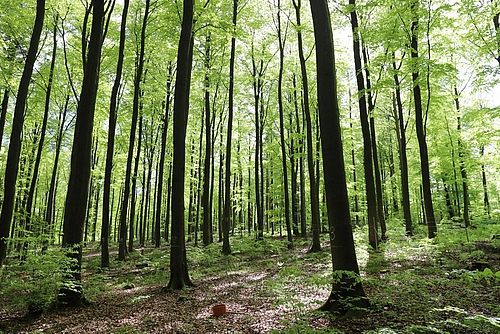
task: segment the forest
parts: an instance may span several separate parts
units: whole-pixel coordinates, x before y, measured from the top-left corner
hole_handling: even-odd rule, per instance
[[[500,11],[500,0],[79,0],[0,0],[0,333],[500,333]]]

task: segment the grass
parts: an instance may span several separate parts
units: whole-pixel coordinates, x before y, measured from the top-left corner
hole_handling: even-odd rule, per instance
[[[267,237],[263,242],[237,236],[231,239],[232,254],[224,257],[220,252],[221,244],[214,244],[203,248],[189,245],[187,252],[189,273],[197,287],[166,294],[161,292],[161,287],[167,285],[169,270],[169,247],[160,249],[146,248],[143,253],[133,252],[125,262],[112,261],[110,269],[101,269],[99,253],[95,246],[86,249],[84,257],[84,290],[92,305],[78,311],[49,307],[58,284],[49,278],[58,276],[53,264],[46,267],[40,258],[33,257],[32,264],[37,266],[37,276],[46,278],[39,282],[22,275],[30,270],[28,262],[22,265],[11,264],[4,273],[4,279],[0,284],[0,304],[6,305],[0,313],[0,332],[36,332],[43,328],[54,333],[70,328],[82,332],[136,333],[159,332],[220,332],[335,333],[500,333],[500,250],[500,240],[488,240],[500,231],[498,225],[486,224],[470,230],[468,241],[464,229],[444,229],[433,241],[425,238],[425,228],[417,229],[415,237],[405,238],[403,226],[392,224],[388,234],[391,238],[376,251],[368,249],[365,229],[356,229],[357,252],[364,288],[373,306],[364,317],[355,319],[337,319],[327,314],[314,311],[327,299],[333,278],[327,236],[322,239],[323,252],[308,254],[309,240],[296,239],[294,250],[287,250],[285,238]],[[27,303],[22,289],[39,290],[43,292],[36,296],[43,301],[44,316],[25,321]],[[211,306],[222,302],[226,304],[231,313],[219,318],[210,317]],[[483,270],[468,270],[477,262],[487,263],[489,267]],[[52,271],[52,276],[43,272]]]

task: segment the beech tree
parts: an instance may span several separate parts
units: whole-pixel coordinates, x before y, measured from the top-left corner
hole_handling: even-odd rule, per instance
[[[323,158],[323,167],[329,227],[329,234],[335,280],[328,301],[319,309],[335,313],[346,313],[354,307],[367,307],[369,303],[359,278],[359,269],[356,256],[352,231],[345,173],[338,105],[334,47],[328,4],[326,0],[310,0],[316,46],[318,100]]]
[[[185,240],[184,193],[185,168],[186,130],[189,111],[189,99],[192,56],[192,36],[194,4],[193,0],[184,0],[183,7],[182,25],[177,58],[177,71],[175,84],[174,107],[173,116],[174,136],[172,201],[172,221],[170,255],[170,279],[166,289],[181,289],[192,284],[188,274]]]
[[[14,113],[14,118],[11,131],[8,155],[5,172],[4,189],[2,208],[0,215],[0,269],[3,265],[6,257],[7,247],[7,240],[9,234],[13,213],[17,181],[19,160],[21,151],[21,137],[23,128],[25,109],[29,87],[37,55],[39,43],[44,21],[45,13],[45,0],[37,0],[37,8],[33,31],[28,52],[21,79],[18,88]],[[3,100],[7,105],[7,96]],[[4,95],[8,96],[8,92]]]
[[[105,15],[104,0],[94,0],[92,8],[92,25],[88,53],[85,64],[84,77],[78,105],[71,159],[71,168],[65,206],[62,244],[67,250],[67,255],[71,261],[67,274],[68,280],[59,292],[58,301],[72,305],[80,305],[83,301],[81,279],[82,249],[83,231],[86,214],[90,176],[92,141],[93,125],[102,47],[103,25]]]

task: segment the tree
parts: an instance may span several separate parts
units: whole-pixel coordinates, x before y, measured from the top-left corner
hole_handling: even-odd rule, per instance
[[[7,247],[7,239],[9,236],[9,232],[13,214],[14,205],[19,162],[21,149],[21,135],[23,130],[24,116],[29,87],[37,55],[39,43],[44,21],[45,11],[45,0],[37,0],[37,7],[35,21],[28,52],[21,79],[18,88],[15,107],[7,160],[6,165],[4,187],[4,194],[2,208],[0,215],[0,269],[3,265],[6,257]]]
[[[311,207],[311,215],[312,223],[313,239],[310,251],[313,252],[321,251],[321,246],[319,237],[320,229],[320,214],[318,192],[318,187],[319,175],[316,175],[314,167],[313,139],[312,134],[312,124],[309,97],[309,87],[306,63],[303,47],[303,41],[301,29],[297,29],[297,33],[299,60],[301,69],[302,86],[303,94],[303,112],[306,122],[305,126],[306,130],[307,164],[309,176],[310,199]],[[301,27],[301,17],[300,13],[301,7],[301,0],[293,0],[293,4],[295,9],[297,26]],[[300,202],[304,202],[302,198]]]
[[[102,221],[101,240],[101,267],[109,267],[109,244],[110,222],[110,203],[111,181],[113,165],[114,149],[114,142],[116,130],[118,95],[122,77],[124,56],[126,30],[126,26],[129,4],[129,0],[125,0],[123,6],[121,18],[120,38],[115,80],[113,86],[110,100],[109,117],[108,140],[104,181],[103,208],[102,213],[103,217]]]
[[[288,174],[286,150],[284,122],[283,99],[283,81],[284,59],[284,51],[288,29],[285,28],[284,37],[281,26],[281,7],[280,0],[278,0],[277,7],[277,25],[279,44],[279,52],[280,58],[279,65],[278,88],[279,124],[280,122],[280,137],[282,160],[283,183],[284,195],[285,219],[288,241],[288,246],[290,249],[293,245],[293,238],[291,229],[290,214],[289,192],[288,181]]]
[[[67,250],[67,255],[70,260],[70,266],[67,273],[67,283],[59,290],[58,301],[72,305],[80,305],[83,301],[81,281],[82,247],[83,228],[85,220],[89,186],[91,161],[93,123],[98,83],[102,45],[104,10],[104,0],[94,0],[91,32],[87,59],[85,63],[84,76],[77,111],[71,158],[71,167],[65,206],[63,229],[63,245]]]
[[[376,197],[373,166],[372,146],[366,99],[365,86],[365,79],[363,73],[361,61],[360,36],[358,29],[359,28],[355,0],[349,0],[349,4],[353,7],[351,13],[351,25],[353,33],[353,48],[357,87],[358,87],[358,99],[363,137],[363,142],[364,158],[363,163],[365,175],[365,185],[368,214],[369,242],[370,246],[375,249],[378,249],[377,220],[377,214]]]
[[[185,145],[187,121],[188,117],[190,84],[192,57],[192,36],[194,4],[193,0],[184,0],[183,5],[183,15],[181,33],[179,43],[177,59],[177,70],[175,86],[173,121],[174,131],[173,138],[174,142],[173,159],[172,209],[172,216],[170,266],[170,279],[166,289],[181,289],[186,286],[191,286],[192,284],[188,274],[185,241],[185,220],[184,215],[185,207],[184,203],[185,159]]]
[[[228,255],[231,253],[229,239],[231,212],[231,152],[234,105],[234,74],[235,56],[236,40],[235,33],[238,11],[238,0],[233,0],[232,30],[231,45],[229,80],[229,97],[228,95],[229,102],[228,119],[226,143],[225,168],[225,173],[224,206],[222,224],[223,243],[222,250],[223,254]]]
[[[134,93],[133,100],[132,121],[130,131],[129,145],[127,159],[124,194],[120,217],[120,226],[119,249],[118,259],[123,261],[125,258],[127,250],[127,220],[129,200],[131,190],[130,188],[132,169],[132,163],[137,125],[137,121],[139,116],[140,100],[142,93],[141,89],[142,77],[144,70],[145,36],[149,11],[150,0],[146,0],[146,6],[141,28],[140,43],[140,48],[137,55],[136,68],[134,80]],[[131,213],[129,222],[131,227],[133,225],[133,216]],[[132,198],[135,199],[135,189],[132,188],[133,193]],[[136,150],[140,151],[140,145]],[[136,209],[131,207],[131,211]]]
[[[424,122],[420,84],[419,72],[418,35],[419,20],[418,13],[419,8],[418,1],[420,0],[412,0],[411,5],[412,20],[411,25],[411,58],[413,62],[412,72],[413,92],[415,107],[416,127],[416,131],[419,145],[422,181],[422,187],[425,212],[428,229],[428,237],[431,238],[436,237],[437,229],[432,200],[430,181],[429,163],[428,150],[426,140],[426,132]]]
[[[367,307],[369,303],[362,286],[359,275],[359,270],[355,250],[350,217],[349,201],[347,191],[342,144],[336,83],[333,39],[328,4],[326,0],[310,0],[316,46],[318,100],[323,158],[323,166],[331,248],[333,267],[335,278],[329,298],[320,309],[335,313],[346,313],[354,307]]]

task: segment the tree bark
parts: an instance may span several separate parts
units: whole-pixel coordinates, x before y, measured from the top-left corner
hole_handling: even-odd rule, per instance
[[[305,56],[304,55],[302,34],[300,29],[297,30],[299,60],[301,69],[301,71],[303,94],[303,108],[306,124],[306,136],[307,158],[307,163],[309,178],[311,213],[311,224],[313,237],[311,247],[308,252],[317,252],[321,251],[320,236],[320,216],[318,190],[318,185],[319,175],[316,175],[314,165],[313,139],[312,134],[312,124],[309,97],[309,87]],[[301,7],[301,0],[293,1],[293,3],[295,10],[297,25],[301,27],[301,17],[300,13]]]
[[[278,30],[279,48],[279,52],[280,58],[279,63],[278,88],[278,104],[280,128],[280,138],[281,146],[283,179],[285,222],[287,232],[288,248],[293,248],[293,237],[291,228],[290,213],[290,202],[287,160],[285,136],[284,121],[283,98],[282,94],[284,62],[284,49],[286,41],[286,30],[285,32],[285,36],[283,36],[281,26],[281,11],[280,0],[278,0],[277,26]]]
[[[467,171],[465,165],[464,157],[465,153],[465,149],[461,139],[460,140],[461,132],[461,112],[457,87],[454,87],[454,100],[457,113],[457,129],[459,138],[458,143],[459,166],[462,179],[463,201],[463,215],[464,223],[466,228],[470,226],[469,211],[469,196],[467,176]]]
[[[112,90],[110,101],[109,123],[108,132],[108,143],[107,148],[104,181],[103,206],[102,215],[101,244],[101,267],[109,267],[109,246],[110,224],[110,216],[112,211],[110,211],[110,202],[111,182],[113,165],[114,151],[114,141],[116,130],[117,115],[118,95],[120,87],[123,69],[124,53],[126,33],[126,26],[129,4],[129,0],[124,0],[121,18],[120,37],[116,74]]]
[[[62,244],[67,250],[67,256],[72,260],[67,276],[68,282],[59,290],[58,301],[72,305],[79,305],[84,301],[81,284],[82,235],[85,219],[89,187],[91,160],[92,138],[94,114],[98,84],[102,42],[102,28],[104,16],[104,0],[94,0],[92,24],[87,61],[85,67],[82,89],[78,105],[71,159],[71,166],[65,207]]]
[[[206,246],[212,242],[212,209],[210,203],[210,184],[211,162],[212,149],[211,128],[210,88],[211,82],[210,83],[211,57],[211,35],[207,33],[205,44],[205,56],[204,60],[205,72],[204,90],[205,132],[205,153],[203,169],[203,191],[201,200],[201,204],[203,209],[203,225],[202,229],[203,239],[203,245]]]
[[[166,88],[165,109],[165,113],[163,119],[163,124],[161,142],[161,146],[159,168],[159,172],[157,178],[159,179],[157,193],[156,205],[155,228],[155,247],[159,249],[161,242],[161,215],[162,207],[164,170],[166,149],[166,143],[168,131],[168,126],[170,115],[171,96],[172,74],[173,69],[171,62],[169,62],[168,69],[168,74]]]
[[[35,195],[36,186],[37,182],[45,138],[45,137],[50,109],[50,102],[56,57],[57,53],[57,31],[58,17],[56,14],[53,30],[53,37],[52,41],[53,45],[49,74],[45,97],[44,112],[38,145],[36,156],[33,168],[33,173],[27,199],[25,209],[26,215],[25,228],[26,232],[31,230],[31,217]],[[26,241],[23,248],[24,248],[23,259],[28,249],[28,242]]]
[[[323,167],[328,216],[330,241],[332,255],[333,269],[337,279],[333,283],[332,290],[327,301],[320,309],[331,312],[345,314],[353,307],[367,307],[369,303],[359,279],[359,270],[355,250],[350,217],[349,201],[347,191],[338,104],[335,71],[333,40],[329,9],[326,0],[310,0],[316,46],[318,100],[323,156]]]
[[[238,10],[238,0],[233,0],[233,7],[232,22],[233,34],[231,40],[231,46],[229,82],[229,101],[228,120],[226,144],[225,165],[225,172],[224,207],[222,223],[222,232],[223,240],[222,253],[228,255],[231,253],[231,249],[229,241],[229,236],[231,220],[231,154],[232,134],[234,106],[233,107],[234,91],[234,76],[235,54],[236,41],[235,34]]]
[[[185,241],[185,220],[184,215],[185,207],[184,202],[185,184],[185,147],[186,131],[189,107],[189,99],[192,56],[192,37],[194,2],[193,0],[184,0],[183,7],[183,15],[182,26],[178,49],[177,62],[177,70],[175,86],[173,122],[174,129],[173,139],[174,141],[172,199],[172,219],[170,265],[170,279],[166,289],[176,290],[184,287],[193,285],[188,274]]]
[[[395,118],[396,127],[398,138],[398,143],[400,167],[401,177],[402,197],[403,213],[405,224],[406,235],[409,236],[413,235],[413,231],[411,211],[409,191],[409,180],[408,167],[407,152],[406,127],[404,119],[399,77],[397,73],[398,68],[397,67],[395,61],[393,61],[395,92],[393,99],[393,110]],[[393,52],[393,59],[395,56]]]
[[[142,77],[144,70],[144,60],[145,38],[146,29],[149,10],[150,0],[146,0],[146,6],[142,23],[139,54],[137,56],[137,64],[134,82],[134,92],[132,117],[128,152],[125,179],[125,186],[122,206],[121,209],[119,229],[120,229],[118,259],[121,261],[125,260],[127,249],[127,219],[129,200],[131,189],[130,188],[132,169],[132,164],[137,124],[141,94],[141,90],[140,86],[142,81]],[[131,190],[135,193],[135,188]],[[129,224],[132,224],[131,219]]]
[[[2,208],[0,215],[0,268],[2,268],[6,257],[7,245],[7,239],[9,236],[9,232],[13,214],[19,161],[21,149],[21,135],[23,130],[24,118],[24,113],[27,99],[28,91],[37,55],[38,47],[43,26],[45,7],[45,0],[37,0],[37,8],[34,26],[26,59],[17,94],[9,146],[6,164],[4,186],[4,192]]]
[[[419,61],[418,48],[418,39],[417,32],[419,23],[418,14],[416,13],[418,5],[418,0],[413,0],[411,4],[412,13],[411,32],[411,56],[413,63],[412,77],[413,83],[413,93],[415,105],[416,129],[417,137],[419,145],[422,180],[422,193],[424,201],[425,217],[426,215],[428,230],[428,238],[434,238],[437,233],[437,229],[432,200],[430,181],[429,163],[428,150],[426,141],[425,126],[423,120],[422,100],[419,80],[419,72],[418,65]]]
[[[349,0],[349,4],[353,6],[351,13],[351,25],[353,33],[353,43],[354,59],[358,92],[358,99],[363,139],[364,160],[365,184],[367,208],[368,211],[369,243],[372,248],[377,249],[379,240],[377,228],[378,222],[377,217],[376,194],[374,179],[373,163],[372,146],[371,137],[366,99],[365,84],[361,61],[360,38],[358,30],[358,25],[357,12],[355,8],[356,3],[355,0]]]

